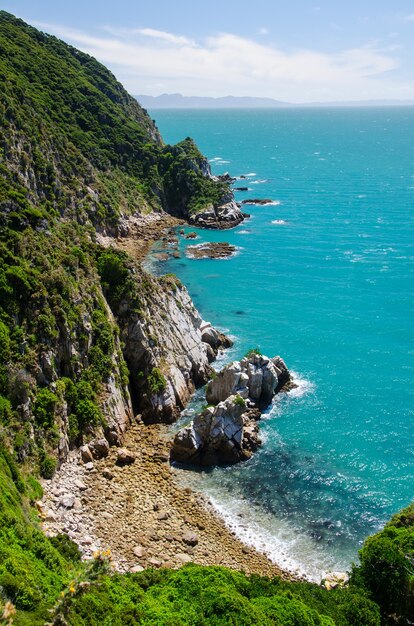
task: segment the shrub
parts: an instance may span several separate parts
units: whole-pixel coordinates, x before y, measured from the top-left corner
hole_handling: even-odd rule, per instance
[[[244,399],[238,393],[235,398],[234,403],[235,404],[238,406],[245,408],[246,407],[246,403]]]
[[[147,380],[149,388],[152,394],[158,394],[163,392],[167,386],[167,382],[165,378],[161,372],[159,368],[154,367],[151,372],[148,376]]]
[[[45,428],[51,428],[54,424],[54,417],[56,404],[58,400],[57,396],[48,388],[46,387],[39,390],[34,403],[33,412],[38,425]]]

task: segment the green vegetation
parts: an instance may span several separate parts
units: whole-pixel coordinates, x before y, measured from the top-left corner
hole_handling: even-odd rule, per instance
[[[372,598],[380,606],[385,621],[392,616],[398,616],[400,624],[411,624],[414,613],[414,504],[412,504],[393,517],[381,532],[367,539],[360,553],[361,564],[353,569],[352,578],[353,583],[366,589]]]
[[[246,407],[246,403],[244,399],[238,394],[237,394],[234,402],[236,405],[241,407],[244,408]]]
[[[182,216],[222,201],[229,188],[205,177],[207,163],[193,142],[188,138],[176,146],[164,146],[152,121],[109,71],[92,58],[0,10],[0,624],[39,626],[49,621],[55,624],[114,626],[128,624],[182,626],[267,624],[289,626],[377,626],[384,624],[410,625],[414,611],[414,510],[412,506],[393,518],[383,531],[366,541],[348,587],[331,591],[310,583],[292,583],[234,572],[220,567],[187,566],[178,571],[161,570],[122,575],[111,573],[108,554],[99,554],[89,562],[82,562],[76,545],[64,534],[50,539],[41,532],[35,503],[43,494],[36,477],[51,478],[56,468],[60,435],[67,434],[72,447],[83,442],[86,433],[105,430],[104,399],[110,382],[124,394],[130,377],[135,397],[161,393],[166,385],[164,364],[153,368],[144,358],[130,373],[125,339],[128,324],[141,323],[149,317],[145,304],[156,289],[173,292],[182,287],[171,275],[157,282],[145,275],[127,254],[97,245],[97,230],[115,233],[119,215],[162,208]],[[158,350],[157,337],[148,337]]]
[[[252,348],[248,350],[244,356],[244,358],[250,358],[256,356],[262,356],[262,353],[260,349],[256,347],[257,348]]]
[[[106,68],[91,57],[49,35],[40,32],[5,12],[0,10],[0,206],[6,209],[4,216],[13,228],[42,227],[51,218],[64,214],[73,218],[115,228],[120,213],[146,212],[159,207],[181,215],[219,202],[229,188],[204,176],[206,161],[191,140],[187,139],[176,146],[164,146],[153,121]]]
[[[159,368],[154,367],[148,377],[149,388],[152,394],[159,394],[163,392],[166,387],[166,380]]]

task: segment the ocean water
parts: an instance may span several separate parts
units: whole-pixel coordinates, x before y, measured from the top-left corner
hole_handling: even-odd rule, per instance
[[[246,463],[201,473],[181,471],[181,478],[208,495],[230,526],[248,543],[258,546],[284,567],[318,580],[328,571],[349,569],[364,539],[380,528],[393,513],[414,500],[414,349],[413,345],[414,173],[414,108],[298,109],[263,111],[151,111],[166,141],[173,143],[191,135],[210,160],[214,174],[246,175],[235,186],[249,186],[249,192],[236,192],[238,201],[248,197],[273,199],[273,205],[245,207],[252,217],[232,231],[198,231],[199,241],[226,241],[237,246],[237,254],[228,260],[191,260],[185,257],[185,247],[195,242],[180,239],[181,258],[158,264],[155,271],[176,273],[186,285],[203,317],[233,336],[235,343],[224,359],[239,358],[254,346],[269,356],[280,354],[299,381],[298,390],[277,399],[260,423],[265,445]],[[197,408],[197,399],[187,414]]]

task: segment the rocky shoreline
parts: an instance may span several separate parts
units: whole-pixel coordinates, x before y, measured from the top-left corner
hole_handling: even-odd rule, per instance
[[[189,489],[179,485],[169,461],[172,439],[167,426],[162,424],[144,424],[138,415],[123,435],[122,443],[132,455],[130,464],[117,464],[119,448],[106,445],[94,459],[82,457],[79,451],[72,451],[51,480],[43,482],[44,496],[38,507],[46,534],[67,533],[78,545],[84,558],[90,558],[96,551],[110,549],[113,557],[114,568],[119,571],[137,571],[149,567],[178,567],[190,561],[204,565],[222,565],[250,573],[294,579],[291,573],[283,571],[263,554],[243,544],[228,528],[209,502]],[[122,233],[116,238],[98,235],[100,245],[113,246],[127,252],[135,259],[144,260],[153,241],[168,237],[169,229],[185,223],[162,213],[128,218]],[[201,329],[203,342],[209,343],[209,334],[217,332],[203,321]]]
[[[171,440],[167,427],[159,424],[145,425],[138,419],[126,433],[123,444],[135,458],[135,462],[123,466],[117,464],[117,448],[112,447],[104,458],[87,463],[83,462],[78,451],[73,451],[51,481],[43,481],[44,498],[38,505],[44,531],[50,535],[65,532],[79,545],[84,558],[90,558],[96,551],[110,549],[115,570],[123,572],[136,571],[149,567],[179,567],[188,562],[204,565],[221,565],[246,572],[270,576],[277,575],[290,580],[294,579],[292,574],[284,572],[264,555],[245,545],[227,528],[209,501],[180,485],[175,477],[175,471],[168,463]]]

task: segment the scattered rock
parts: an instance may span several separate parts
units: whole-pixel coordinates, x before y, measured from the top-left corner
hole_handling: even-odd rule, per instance
[[[83,481],[77,479],[77,480],[74,481],[74,484],[80,491],[84,491],[88,488],[87,487]]]
[[[153,557],[151,559],[150,557],[147,561],[149,565],[155,568],[158,568],[162,566],[163,561]]]
[[[179,553],[175,555],[176,560],[183,564],[185,564],[189,563],[193,561],[192,557],[188,554],[184,553]]]
[[[198,236],[196,232],[190,232],[185,235],[186,240],[187,239],[197,239]]]
[[[235,192],[236,191],[240,191],[244,192],[249,190],[249,188],[247,187],[234,187]]]
[[[142,566],[138,564],[132,567],[131,567],[129,571],[132,573],[138,573],[144,571],[145,568]]]
[[[157,518],[158,521],[162,521],[167,520],[169,516],[168,512],[164,511],[160,511],[162,512],[158,513]]]
[[[92,462],[87,462],[85,465],[85,469],[89,471],[95,470],[94,469],[94,463]]]
[[[136,459],[135,455],[131,451],[126,448],[120,448],[117,452],[117,459],[116,461],[117,465],[123,466],[128,465],[134,463],[135,459]]]
[[[133,550],[134,555],[138,558],[142,558],[145,556],[146,552],[145,548],[141,546],[135,546]]]

